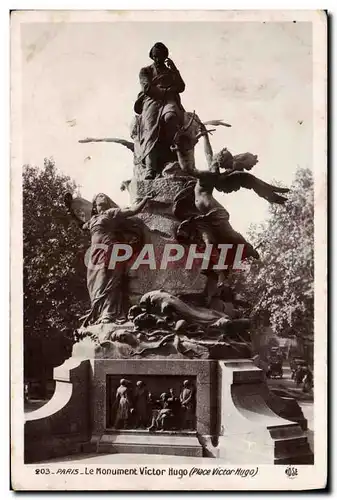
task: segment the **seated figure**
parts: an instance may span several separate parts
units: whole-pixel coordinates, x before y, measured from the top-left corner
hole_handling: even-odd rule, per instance
[[[141,90],[134,106],[134,111],[140,116],[138,129],[140,148],[140,158],[146,165],[146,179],[153,179],[160,170],[160,166],[158,160],[164,149],[170,154],[170,150],[174,137],[183,124],[184,113],[179,94],[185,90],[185,84],[181,77],[179,72],[172,60],[168,58],[169,52],[166,46],[159,41],[151,49],[149,55],[154,62],[152,65],[142,68],[139,75]]]
[[[170,393],[165,392],[160,395],[159,402],[162,407],[160,410],[153,410],[151,426],[149,427],[149,431],[162,430],[168,430],[172,428],[174,416],[172,404],[172,399]]]

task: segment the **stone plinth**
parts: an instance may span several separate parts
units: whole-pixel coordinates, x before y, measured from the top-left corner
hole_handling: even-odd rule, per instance
[[[219,439],[218,444],[218,457],[224,458],[227,463],[252,464],[250,463],[267,464],[313,464],[313,456],[305,434],[298,423],[292,422],[281,417],[274,412],[276,404],[272,410],[270,403],[270,398],[263,371],[256,367],[251,360],[219,361],[218,397],[219,401],[218,426]]]
[[[84,452],[165,454],[187,456],[206,456],[222,459],[225,464],[313,464],[313,456],[305,434],[298,423],[283,418],[275,412],[285,413],[285,403],[278,405],[276,396],[271,397],[262,371],[253,364],[252,360],[183,360],[161,359],[151,360],[129,359],[85,359],[73,357],[55,370],[56,389],[52,399],[43,407],[26,415],[25,432],[25,462],[32,462]],[[155,381],[160,378],[177,392],[184,378],[191,380],[196,390],[196,406],[194,427],[189,431],[184,430],[151,432],[147,430],[117,430],[112,428],[109,416],[112,400],[109,394],[116,389],[109,381],[113,376],[115,380],[129,377],[133,383],[139,379]],[[286,412],[291,419],[293,404]]]
[[[71,358],[62,365],[54,369],[55,391],[50,401],[42,407],[25,415],[24,438],[24,447],[25,463],[39,461],[54,457],[81,452],[83,443],[89,440],[91,436],[90,413],[90,390],[89,385],[91,367],[89,360],[82,360],[78,358]]]
[[[155,198],[157,202],[172,204],[174,198],[185,186],[188,181],[193,180],[193,177],[189,176],[165,176],[161,177],[158,177],[153,180],[138,180],[133,178],[128,186],[128,190],[130,195],[131,203],[143,198],[143,197],[152,193],[155,193]]]
[[[129,270],[129,287],[131,304],[136,304],[145,292],[162,289],[175,295],[203,294],[206,286],[206,277],[201,272],[200,267],[196,267],[191,270],[186,270],[184,259],[173,263],[169,263],[166,270],[159,269],[165,245],[170,244],[176,244],[175,232],[179,224],[173,215],[173,199],[182,190],[191,177],[159,177],[152,181],[140,180],[133,179],[128,187],[132,203],[153,192],[155,196],[137,216],[144,224],[144,244],[153,244],[156,262],[156,269],[150,269],[149,265],[142,265],[136,270]]]
[[[146,431],[119,431],[121,432],[106,431],[101,437],[96,446],[99,453],[140,453],[152,455],[171,455],[198,457],[203,457],[203,449],[199,442],[196,433],[181,433],[179,434],[167,431],[151,434]]]

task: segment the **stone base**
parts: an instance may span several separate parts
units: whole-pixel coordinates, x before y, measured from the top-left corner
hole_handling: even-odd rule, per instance
[[[45,460],[49,458],[75,454],[83,451],[82,445],[91,439],[89,389],[90,365],[89,360],[83,360],[79,358],[71,358],[54,370],[55,391],[51,400],[39,409],[25,414],[24,435],[24,449],[25,463],[30,463]]]
[[[156,269],[149,269],[149,265],[142,265],[136,270],[129,270],[129,287],[131,304],[137,304],[142,295],[149,291],[162,289],[175,295],[202,295],[206,287],[206,277],[201,271],[200,265],[190,270],[185,269],[184,260],[168,264],[167,269],[161,271],[160,266],[165,245],[170,244],[177,244],[175,232],[180,222],[173,215],[173,199],[184,187],[191,177],[159,177],[152,181],[138,180],[133,179],[128,187],[132,203],[153,192],[155,196],[136,217],[144,223],[144,244],[152,244],[155,252]]]
[[[174,360],[170,359],[140,360],[93,359],[84,361],[73,357],[55,370],[56,388],[54,396],[45,406],[26,415],[25,432],[25,462],[43,461],[56,456],[88,451],[115,453],[135,453],[214,457],[221,459],[227,464],[313,464],[313,455],[306,436],[299,424],[281,417],[280,413],[284,412],[284,404],[277,404],[276,397],[270,395],[263,371],[256,367],[251,360]],[[196,406],[194,431],[159,431],[153,432],[137,430],[111,431],[113,416],[111,412],[112,402],[110,395],[114,395],[120,378],[129,377],[133,384],[140,379],[147,380],[149,388],[155,385],[160,378],[159,389],[172,387],[177,395],[183,379],[187,378],[192,381],[196,389]],[[290,405],[287,418],[291,418]]]
[[[155,200],[163,204],[172,205],[173,200],[178,193],[185,187],[186,183],[196,178],[189,176],[159,176],[152,180],[141,180],[133,178],[128,187],[131,203],[133,203],[147,195],[154,193],[156,194]],[[160,213],[164,213],[162,209]],[[167,211],[167,213],[173,213]]]
[[[282,404],[278,407],[275,402],[275,396],[271,398],[266,382],[264,372],[255,366],[252,360],[219,361],[219,399],[221,403],[219,420],[220,426],[220,434],[218,444],[218,458],[224,458],[227,462],[245,464],[251,463],[268,464],[312,464],[314,459],[306,435],[299,424],[283,418],[274,412],[278,408],[282,411]],[[273,399],[273,408],[269,405]]]
[[[186,456],[199,457],[203,457],[203,449],[198,440],[195,432],[187,433],[174,433],[166,431],[151,433],[147,431],[107,431],[102,436],[93,439],[97,453],[136,453]]]
[[[280,391],[270,389],[266,395],[266,399],[269,405],[274,412],[281,417],[294,422],[298,423],[303,431],[308,431],[307,421],[305,417],[301,408],[294,397],[289,397]]]

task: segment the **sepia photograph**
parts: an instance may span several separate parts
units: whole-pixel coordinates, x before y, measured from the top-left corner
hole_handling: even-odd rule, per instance
[[[325,488],[327,474],[326,175],[326,143],[327,19],[325,11],[24,11],[11,13],[11,208],[12,482],[14,490],[296,490]]]

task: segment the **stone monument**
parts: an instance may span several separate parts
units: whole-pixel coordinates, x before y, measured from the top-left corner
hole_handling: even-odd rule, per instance
[[[218,457],[229,463],[312,463],[312,454],[301,426],[303,416],[297,404],[289,405],[269,393],[263,372],[251,360],[250,319],[243,317],[234,292],[229,300],[226,291],[228,275],[239,259],[259,258],[258,252],[230,225],[228,212],[213,196],[214,189],[226,193],[243,188],[252,189],[271,203],[284,203],[287,190],[266,183],[249,172],[257,162],[257,156],[247,152],[234,156],[225,148],[214,156],[210,143],[208,125],[228,125],[221,121],[202,122],[195,113],[187,113],[182,106],[179,96],[185,85],[165,46],[156,43],[149,54],[155,63],[140,72],[141,91],[136,103],[130,141],[105,139],[126,145],[133,153],[133,177],[122,185],[130,195],[131,207],[121,208],[102,192],[92,202],[68,195],[65,200],[69,212],[91,236],[91,249],[87,264],[87,281],[91,307],[78,330],[80,341],[74,345],[72,357],[55,370],[56,389],[53,397],[44,407],[27,415],[25,426],[25,460],[30,462],[87,451],[102,453],[137,453]],[[195,165],[194,146],[200,140],[204,141],[207,170],[198,170]]]

